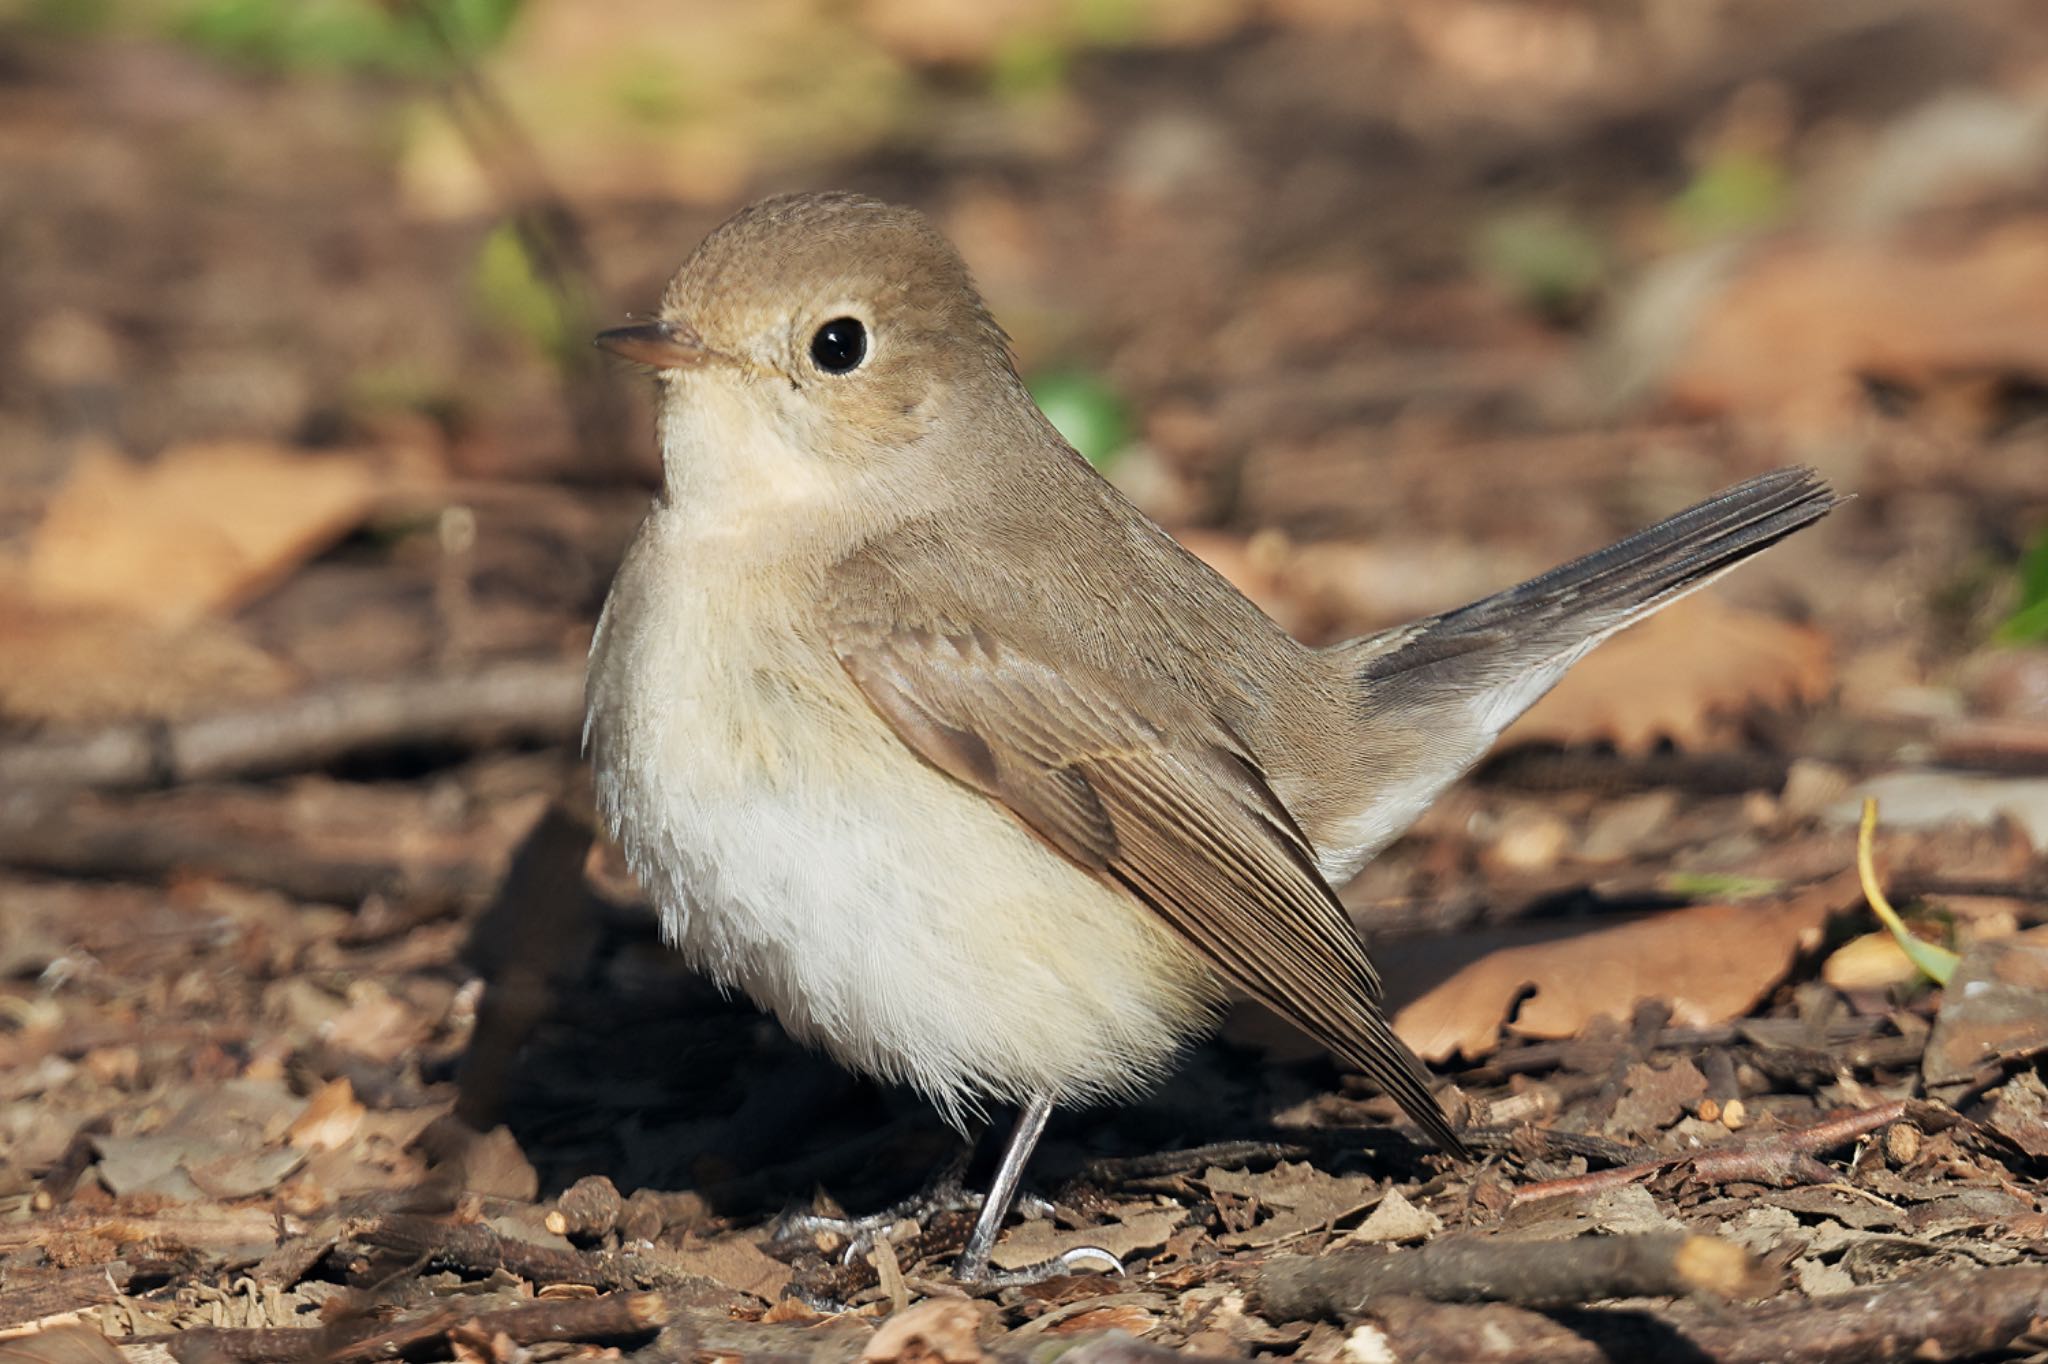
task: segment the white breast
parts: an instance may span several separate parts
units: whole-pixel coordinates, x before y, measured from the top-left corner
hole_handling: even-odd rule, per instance
[[[1041,1093],[1066,1103],[1132,1091],[1157,1078],[1185,1038],[1208,1023],[1216,991],[1206,975],[1149,910],[1064,860],[997,806],[930,768],[900,743],[804,624],[758,591],[762,575],[713,534],[657,509],[622,566],[592,651],[588,730],[600,808],[676,943],[696,965],[773,1011],[792,1032],[861,1071],[917,1085],[956,1121],[983,1096],[1010,1101]]]

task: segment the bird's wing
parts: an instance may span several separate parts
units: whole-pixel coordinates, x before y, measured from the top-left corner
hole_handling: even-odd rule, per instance
[[[1000,803],[1076,864],[1111,879],[1157,913],[1228,982],[1284,1016],[1373,1080],[1446,1150],[1464,1150],[1429,1091],[1427,1071],[1392,1031],[1379,1002],[1380,984],[1342,907],[1317,872],[1311,846],[1253,758],[1221,723],[1131,681],[1113,690],[1084,671],[1056,666],[971,619],[879,620],[872,596],[844,589],[832,596],[832,645],[855,684],[907,745],[940,770]]]

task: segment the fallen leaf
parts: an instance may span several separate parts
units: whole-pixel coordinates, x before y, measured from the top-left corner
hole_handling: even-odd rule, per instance
[[[1152,1250],[1164,1245],[1173,1231],[1187,1218],[1184,1210],[1177,1209],[1146,1210],[1105,1225],[1074,1230],[1061,1230],[1047,1220],[1029,1221],[1007,1232],[990,1257],[999,1268],[1012,1269],[1038,1263],[1083,1247],[1101,1249],[1121,1259],[1141,1250]]]
[[[1861,386],[1867,376],[1927,398],[1972,376],[1987,382],[1951,396],[1969,410],[1952,414],[1964,434],[1976,435],[2003,376],[2048,374],[2048,340],[2032,321],[2048,309],[2048,241],[2032,219],[1970,239],[1921,244],[1860,240],[1789,240],[1751,257],[1707,306],[1667,383],[1673,399],[1688,409],[1770,420],[1796,437],[1839,435],[1864,418],[1868,405]]]
[[[528,1204],[538,1196],[539,1182],[537,1173],[524,1154],[514,1133],[503,1124],[481,1133],[454,1114],[447,1114],[422,1129],[417,1146],[432,1167],[451,1171],[465,1190]]]
[[[366,1114],[366,1109],[356,1098],[348,1078],[338,1077],[324,1085],[311,1096],[305,1108],[287,1129],[286,1138],[294,1147],[309,1151],[340,1149],[353,1139]]]
[[[2025,1071],[2015,1077],[1997,1091],[1987,1123],[1993,1130],[2036,1159],[2048,1158],[2048,1088],[2036,1072]]]
[[[276,1144],[298,1102],[280,1082],[240,1079],[227,1082],[188,1103],[155,1131],[142,1135],[107,1136],[96,1139],[101,1180],[116,1194],[148,1194],[188,1202],[203,1196],[216,1199],[245,1197],[269,1191],[299,1168],[306,1154]]]
[[[1923,1079],[1931,1086],[1970,1079],[1985,1063],[2030,1055],[2048,1048],[2048,947],[2018,939],[1977,944],[1966,952],[1946,988],[1922,1058]]]
[[[1665,1210],[1648,1189],[1639,1184],[1629,1184],[1601,1191],[1583,1204],[1579,1210],[1591,1229],[1611,1235],[1658,1233],[1684,1230],[1684,1224]]]
[[[1679,807],[1679,794],[1672,788],[1660,788],[1603,802],[1590,819],[1584,836],[1573,851],[1575,858],[1582,862],[1603,863],[1625,861],[1641,854],[1647,844],[1668,828]]]
[[[1394,1015],[1395,1030],[1426,1060],[1479,1059],[1496,1049],[1504,1027],[1525,1037],[1558,1039],[1576,1036],[1595,1018],[1628,1019],[1640,999],[1664,999],[1679,1026],[1707,1026],[1742,1016],[1782,979],[1797,955],[1816,946],[1827,918],[1858,897],[1854,872],[1846,872],[1778,904],[1700,905],[1587,930],[1564,925],[1511,928],[1444,939],[1387,943],[1375,953],[1387,981],[1436,981]]]
[[[0,714],[24,721],[79,725],[131,718],[168,719],[283,696],[297,684],[295,670],[254,643],[232,622],[207,618],[167,627],[123,612],[82,607],[51,607],[29,602],[18,584],[0,585]]]
[[[1233,1248],[1252,1248],[1274,1245],[1323,1228],[1375,1203],[1383,1194],[1384,1182],[1369,1176],[1337,1176],[1319,1170],[1307,1162],[1282,1162],[1266,1172],[1226,1171],[1212,1166],[1202,1178],[1210,1192],[1252,1199],[1276,1214],[1247,1229],[1218,1237],[1219,1244]]]
[[[84,1325],[66,1324],[36,1331],[0,1342],[0,1364],[125,1364],[126,1357],[100,1332]]]
[[[365,979],[352,982],[348,990],[349,1006],[322,1027],[322,1037],[339,1049],[379,1062],[392,1062],[425,1040],[430,1026],[417,1012],[373,981]]]
[[[1822,978],[1829,985],[1844,992],[1886,989],[1910,983],[1919,977],[1919,970],[1888,931],[1879,931],[1854,938],[1829,955],[1822,967]]]
[[[1141,1338],[1158,1324],[1159,1318],[1156,1313],[1134,1303],[1124,1303],[1093,1308],[1065,1319],[1048,1329],[1048,1334],[1067,1335],[1085,1332],[1115,1330]]]
[[[670,1265],[681,1272],[704,1276],[740,1292],[771,1302],[780,1300],[793,1278],[789,1266],[769,1256],[744,1234],[732,1233],[709,1240],[684,1245],[666,1257]]]
[[[1826,637],[1813,629],[1738,608],[1703,593],[1672,605],[1605,643],[1566,673],[1561,683],[1507,730],[1501,743],[1570,745],[1609,742],[1623,752],[1644,752],[1665,738],[1683,748],[1700,748],[1726,738],[1732,726],[1756,709],[1810,703],[1824,697],[1832,683],[1831,651]]]
[[[825,1320],[827,1315],[795,1295],[780,1299],[760,1317],[763,1325],[792,1324],[806,1325]]]
[[[177,625],[239,605],[276,583],[293,568],[361,523],[383,490],[377,462],[361,454],[307,452],[252,441],[173,447],[148,464],[133,463],[105,449],[83,454],[31,537],[24,578],[32,599],[45,605],[119,610],[162,625]]]
[[[102,1137],[96,1140],[99,1178],[117,1196],[148,1195],[179,1202],[191,1202],[204,1195],[183,1169],[187,1156],[197,1154],[202,1159],[213,1152],[202,1140],[181,1134],[160,1133],[134,1137]]]
[[[223,1200],[246,1198],[269,1192],[278,1186],[305,1162],[305,1153],[297,1150],[274,1147],[256,1151],[233,1152],[210,1160],[186,1159],[181,1168],[207,1197]]]
[[[1390,1189],[1366,1219],[1343,1239],[1343,1244],[1385,1244],[1424,1240],[1443,1228],[1442,1220],[1432,1212],[1418,1208],[1396,1189]]]
[[[900,1361],[904,1364],[935,1359],[950,1364],[975,1364],[984,1357],[978,1337],[983,1312],[976,1303],[963,1298],[933,1298],[892,1315],[881,1324],[863,1350],[860,1359],[875,1364]]]
[[[1628,1068],[1624,1082],[1626,1090],[1607,1126],[1609,1134],[1624,1137],[1648,1137],[1677,1122],[1708,1090],[1706,1078],[1690,1060],[1680,1057],[1664,1068],[1638,1062]]]

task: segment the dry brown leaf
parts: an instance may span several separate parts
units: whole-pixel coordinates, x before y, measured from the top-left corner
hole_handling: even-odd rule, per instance
[[[169,626],[237,606],[273,585],[300,563],[360,524],[379,498],[384,480],[376,461],[362,454],[305,452],[260,442],[191,444],[169,450],[148,464],[133,463],[105,449],[84,453],[33,534],[24,574],[31,598],[43,605],[113,609]]]
[[[1140,1250],[1151,1250],[1163,1246],[1175,1228],[1186,1220],[1186,1213],[1178,1209],[1146,1209],[1101,1226],[1068,1230],[1060,1229],[1048,1220],[1027,1221],[1006,1233],[992,1253],[991,1260],[998,1268],[1013,1269],[1042,1262],[1084,1247],[1103,1250],[1122,1259]]]
[[[349,1006],[322,1027],[322,1037],[339,1049],[380,1062],[392,1062],[425,1040],[432,1025],[414,1008],[391,994],[373,980],[356,980],[348,988]]]
[[[1585,744],[1606,741],[1625,752],[1641,752],[1665,738],[1683,748],[1703,747],[1723,737],[1727,726],[1755,708],[1810,703],[1823,697],[1832,683],[1831,649],[1825,636],[1810,628],[1734,607],[1708,594],[1699,594],[1679,602],[1606,642],[1568,672],[1558,686],[1504,733],[1502,743]]]
[[[668,1263],[683,1273],[702,1275],[735,1290],[772,1302],[780,1300],[793,1278],[788,1266],[766,1254],[750,1239],[741,1233],[733,1233],[689,1244],[665,1256]]]
[[[1308,1163],[1280,1162],[1272,1171],[1252,1173],[1211,1167],[1201,1181],[1213,1192],[1254,1200],[1275,1213],[1246,1231],[1227,1232],[1216,1239],[1226,1248],[1255,1248],[1279,1244],[1331,1224],[1377,1202],[1383,1191],[1382,1181],[1368,1175],[1340,1176],[1321,1172]]]
[[[1826,919],[1857,896],[1854,872],[1847,872],[1779,904],[1701,905],[1585,931],[1565,927],[1519,928],[1383,946],[1376,954],[1385,979],[1438,982],[1396,1012],[1395,1029],[1424,1059],[1441,1062],[1455,1055],[1477,1060],[1496,1049],[1505,1027],[1526,1038],[1559,1039],[1577,1036],[1597,1017],[1626,1020],[1640,999],[1665,999],[1680,1026],[1708,1026],[1742,1016],[1781,980],[1797,955],[1817,945]]]
[[[349,1143],[361,1127],[367,1110],[356,1098],[347,1077],[337,1077],[314,1092],[303,1110],[287,1129],[286,1137],[291,1145],[302,1150],[312,1151],[341,1149]]]
[[[2048,309],[2048,238],[2033,219],[1969,241],[1910,246],[1872,241],[1789,241],[1754,259],[1711,305],[1668,383],[1673,398],[1694,409],[1770,419],[1797,436],[1819,436],[1842,431],[1868,406],[1859,389],[1863,376],[1875,376],[1922,391],[1950,388],[1959,377],[2048,374],[2048,338],[2037,321]]]
[[[1708,1083],[1703,1073],[1687,1058],[1680,1057],[1661,1067],[1638,1061],[1629,1067],[1623,1081],[1624,1092],[1605,1128],[1610,1135],[1633,1139],[1647,1138],[1677,1122],[1707,1094]]]
[[[779,1300],[762,1315],[761,1322],[768,1325],[787,1324],[807,1325],[825,1320],[828,1315],[799,1297],[792,1295]]]
[[[103,1334],[87,1326],[72,1323],[44,1329],[31,1329],[0,1344],[0,1364],[125,1364],[125,1357]]]
[[[950,1364],[975,1364],[984,1357],[978,1336],[983,1310],[971,1300],[958,1298],[932,1298],[886,1319],[867,1343],[859,1359],[870,1364],[935,1360]]]
[[[1062,1320],[1047,1329],[1047,1334],[1060,1336],[1100,1331],[1121,1331],[1131,1336],[1142,1337],[1158,1325],[1158,1314],[1137,1303],[1118,1303],[1093,1308]]]
[[[77,725],[131,718],[167,719],[282,696],[297,683],[295,671],[254,644],[230,621],[203,619],[169,628],[118,611],[32,605],[0,584],[0,715],[27,721]]]
[[[1380,1203],[1365,1220],[1342,1239],[1343,1245],[1384,1244],[1425,1240],[1443,1228],[1442,1219],[1429,1210],[1418,1208],[1397,1189],[1389,1189]]]
[[[1919,977],[1918,969],[1889,932],[1880,930],[1851,940],[1834,951],[1823,964],[1821,974],[1826,983],[1841,991],[1878,990],[1907,984]]]
[[[464,1190],[526,1205],[538,1197],[539,1177],[510,1128],[501,1124],[481,1133],[450,1114],[423,1132],[420,1144],[436,1168],[451,1170]],[[560,1238],[545,1229],[545,1211],[516,1233],[522,1239],[555,1241]],[[523,1222],[528,1210],[515,1210]]]

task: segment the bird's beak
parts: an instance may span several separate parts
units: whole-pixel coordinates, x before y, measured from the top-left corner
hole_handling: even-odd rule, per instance
[[[659,320],[602,331],[595,338],[595,344],[629,361],[661,370],[677,370],[700,366],[715,355],[696,332],[685,324]]]

